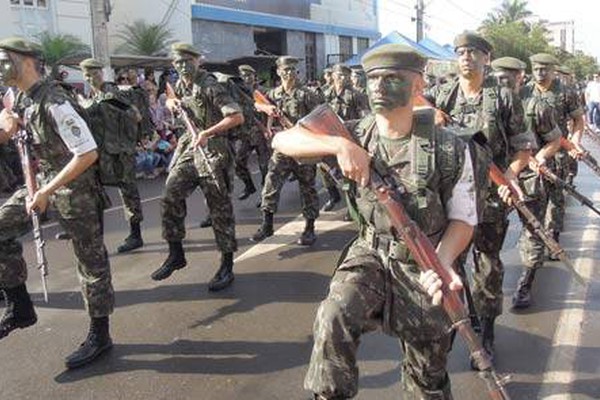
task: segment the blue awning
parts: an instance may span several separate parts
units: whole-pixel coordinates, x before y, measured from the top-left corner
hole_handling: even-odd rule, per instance
[[[418,44],[439,55],[445,60],[455,60],[456,56],[452,49],[445,46],[441,45],[429,38],[425,38],[418,42]]]
[[[367,52],[384,44],[392,44],[392,43],[408,45],[426,57],[431,59],[446,60],[447,56],[444,54],[439,54],[421,45],[396,31],[394,31],[380,39],[367,49],[354,56],[345,62],[346,65],[358,65],[363,55]]]

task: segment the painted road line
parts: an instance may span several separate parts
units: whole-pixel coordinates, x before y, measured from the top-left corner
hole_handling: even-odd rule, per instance
[[[564,386],[572,383],[576,380],[575,361],[583,332],[581,326],[584,320],[585,308],[585,302],[588,286],[583,290],[577,287],[577,283],[571,279],[568,293],[574,293],[572,298],[565,301],[574,306],[564,308],[559,318],[551,346],[551,353],[546,366],[542,382],[542,387],[539,398],[549,400],[568,400],[574,397],[570,394],[565,392]],[[591,210],[585,216],[590,221],[583,233],[581,243],[596,243],[600,237],[600,229]],[[593,274],[594,258],[592,256],[578,258],[575,263],[575,270],[587,281],[591,280]],[[586,248],[578,248],[579,252],[590,251]],[[593,200],[597,200],[599,196],[595,195]],[[596,252],[588,252],[593,255]]]
[[[305,222],[304,216],[300,215],[293,220],[285,224],[275,231],[274,235],[251,247],[246,251],[237,257],[233,262],[237,262],[260,256],[267,253],[289,245],[297,240],[304,228]],[[354,223],[340,220],[329,220],[317,219],[315,225],[315,229],[318,234],[348,226],[350,226]],[[340,212],[336,213],[336,216],[341,219],[345,209]]]

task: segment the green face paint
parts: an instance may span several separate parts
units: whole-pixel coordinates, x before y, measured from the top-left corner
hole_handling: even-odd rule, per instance
[[[408,78],[393,74],[388,74],[382,75],[378,74],[376,75],[371,75],[367,77],[367,88],[370,107],[376,113],[384,111],[388,111],[398,107],[403,107],[409,104],[412,92],[412,83]]]
[[[175,59],[173,63],[174,67],[180,76],[184,77],[189,78],[193,77],[196,72],[196,66],[193,58],[179,58]]]
[[[0,49],[0,82],[7,86],[11,86],[17,78],[18,74],[17,66],[13,60],[6,51]]]
[[[97,69],[93,68],[95,69],[84,69],[83,72],[83,77],[86,82],[94,88],[96,89],[100,89],[100,88],[103,83],[103,73],[101,69]]]

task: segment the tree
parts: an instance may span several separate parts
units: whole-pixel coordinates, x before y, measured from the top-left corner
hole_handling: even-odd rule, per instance
[[[528,0],[504,0],[499,7],[492,12],[488,13],[488,17],[484,22],[484,26],[488,23],[496,24],[499,23],[525,22],[528,17],[532,16],[532,12],[528,10]]]
[[[47,31],[45,31],[38,35],[43,55],[46,64],[51,70],[50,75],[54,78],[58,78],[59,67],[66,59],[74,57],[89,57],[91,54],[90,47],[84,43],[78,38],[69,34],[53,34]]]
[[[172,32],[163,24],[150,24],[143,20],[137,20],[132,23],[124,25],[122,29],[115,35],[124,42],[117,48],[117,51],[134,55],[157,56],[162,56],[168,54],[168,48],[172,42]]]
[[[532,54],[543,52],[549,52],[551,48],[546,37],[546,29],[539,23],[528,25],[519,20],[514,22],[490,24],[481,28],[481,33],[493,46],[493,54],[494,58],[509,56],[514,57],[527,62]]]
[[[572,54],[559,48],[552,49],[554,54],[561,62],[561,63],[569,68],[579,81],[591,75],[598,72],[599,68],[596,58],[590,56],[579,50],[576,50],[574,54]]]

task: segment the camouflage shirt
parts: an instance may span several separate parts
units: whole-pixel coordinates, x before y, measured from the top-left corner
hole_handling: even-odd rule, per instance
[[[521,89],[521,98],[528,98],[535,97],[541,99],[547,103],[555,110],[555,118],[563,136],[566,137],[568,134],[568,122],[572,119],[580,117],[584,112],[582,107],[578,99],[577,93],[571,88],[562,84],[558,79],[555,79],[548,90],[542,92],[535,84],[535,82],[530,82]]]
[[[458,78],[445,84],[433,87],[425,96],[439,109],[450,115],[455,125],[460,128],[467,128],[474,132],[480,130],[485,134],[492,153],[492,159],[501,169],[506,169],[512,156],[516,151],[531,149],[535,142],[533,135],[526,129],[522,104],[518,96],[514,95],[510,89],[498,86],[495,79],[486,79],[483,84],[481,92],[474,98],[467,98],[460,87]]]
[[[365,114],[368,109],[368,101],[364,95],[353,89],[348,87],[344,88],[340,94],[338,94],[333,85],[324,93],[325,102],[327,102],[330,106],[338,115],[342,120],[346,121],[355,119],[359,119]]]
[[[178,98],[182,99],[182,105],[200,132],[220,122],[224,117],[242,112],[241,108],[231,97],[225,87],[218,82],[215,76],[204,71],[200,70],[191,86],[186,86],[182,80],[177,81],[175,90]],[[229,162],[230,152],[230,146],[226,135],[221,134],[208,138],[208,143],[204,148],[204,152],[209,162],[213,165]],[[179,162],[191,159],[195,160],[200,176],[205,176],[209,174],[208,169],[204,162],[193,149],[194,133],[187,130],[179,140],[178,146],[180,155]]]
[[[267,97],[277,106],[292,123],[296,123],[301,118],[309,113],[318,105],[322,103],[321,97],[309,90],[296,85],[289,94],[287,93],[282,86],[272,89],[267,93]]]

